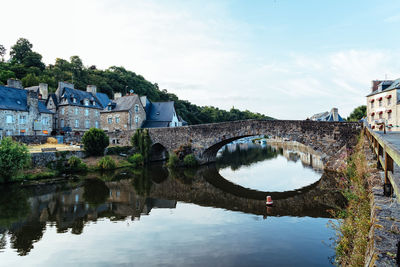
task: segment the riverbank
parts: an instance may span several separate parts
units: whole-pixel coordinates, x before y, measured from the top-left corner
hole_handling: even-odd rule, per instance
[[[387,197],[383,196],[383,190],[384,176],[383,172],[377,169],[377,160],[370,147],[369,141],[361,134],[359,141],[348,161],[347,167],[341,182],[342,182],[343,192],[348,201],[348,205],[346,209],[337,214],[338,218],[342,220],[337,227],[338,237],[336,248],[336,263],[342,266],[399,266],[396,262],[397,254],[397,244],[400,237],[400,205],[391,197]]]

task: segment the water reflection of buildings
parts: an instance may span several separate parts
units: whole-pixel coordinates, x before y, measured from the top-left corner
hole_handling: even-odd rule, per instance
[[[166,208],[171,209],[176,208],[177,201],[151,198],[136,194],[135,190],[130,180],[114,182],[103,182],[99,180],[97,186],[91,183],[55,193],[44,193],[30,197],[26,201],[28,204],[27,217],[13,222],[5,229],[0,227],[0,242],[2,242],[6,233],[11,236],[10,240],[12,248],[16,249],[19,255],[26,255],[33,247],[33,243],[39,241],[46,229],[48,223],[56,227],[58,232],[65,232],[71,229],[71,233],[76,234],[82,233],[84,227],[87,222],[96,221],[101,218],[108,218],[111,220],[119,220],[129,218],[132,220],[139,220],[142,215],[149,215],[152,209]],[[55,188],[47,188],[50,191]],[[6,245],[0,245],[0,249]]]

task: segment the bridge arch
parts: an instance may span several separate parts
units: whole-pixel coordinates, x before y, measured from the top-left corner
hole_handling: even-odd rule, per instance
[[[166,147],[159,143],[156,143],[152,145],[150,149],[150,161],[162,161],[167,159],[169,154],[168,155],[168,151]]]

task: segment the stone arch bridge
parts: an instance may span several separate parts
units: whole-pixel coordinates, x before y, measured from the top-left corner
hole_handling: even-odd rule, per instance
[[[191,151],[202,164],[215,161],[217,152],[221,147],[235,140],[245,137],[260,135],[267,135],[274,138],[281,138],[285,140],[296,141],[312,148],[317,154],[321,155],[321,159],[326,164],[331,158],[337,158],[340,151],[344,151],[346,147],[352,147],[356,142],[356,137],[362,128],[361,123],[347,122],[326,122],[306,121],[284,120],[245,120],[239,121],[196,125],[171,128],[149,128],[148,131],[153,143],[151,152],[153,160],[158,160],[166,158],[170,152],[178,150],[183,147],[190,147]],[[109,137],[125,139],[125,144],[135,132],[121,132]]]

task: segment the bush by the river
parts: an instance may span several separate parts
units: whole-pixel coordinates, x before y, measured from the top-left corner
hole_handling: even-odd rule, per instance
[[[197,160],[193,154],[189,154],[184,157],[184,165],[188,167],[194,167],[198,165],[198,164]]]
[[[106,154],[109,155],[118,155],[122,153],[123,154],[128,154],[129,152],[132,148],[131,146],[111,146],[107,148],[107,150]]]
[[[110,156],[106,156],[102,158],[101,158],[98,164],[99,169],[104,170],[111,170],[116,168],[116,162]]]
[[[109,138],[105,133],[103,130],[96,128],[92,128],[84,134],[81,140],[84,146],[84,150],[90,155],[99,156],[104,155],[104,151],[105,149],[109,144]]]
[[[26,145],[18,143],[12,140],[11,137],[7,137],[0,141],[0,182],[7,182],[11,181],[12,177],[15,177],[17,173],[23,169],[30,161],[30,156]]]
[[[167,165],[169,168],[176,168],[179,164],[179,160],[178,156],[174,153],[170,153],[172,154],[170,155],[168,160]]]
[[[68,161],[69,170],[73,172],[86,171],[88,168],[86,164],[79,158],[75,156],[72,156]]]
[[[135,168],[143,165],[144,163],[144,159],[142,155],[139,153],[137,153],[133,155],[128,158],[128,161],[133,164],[134,169]]]

